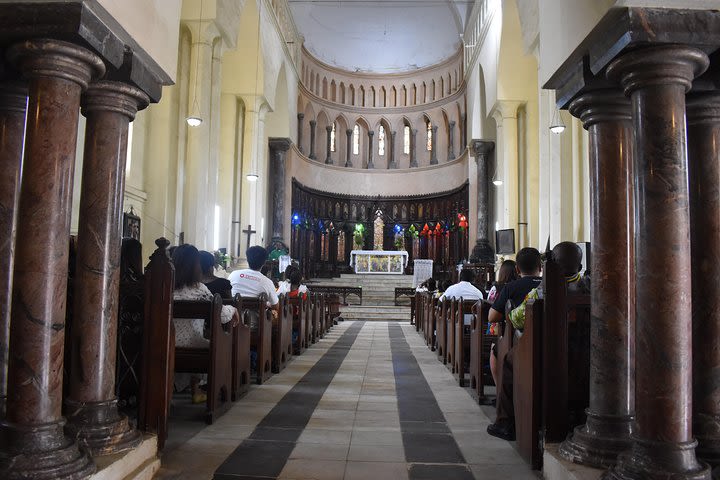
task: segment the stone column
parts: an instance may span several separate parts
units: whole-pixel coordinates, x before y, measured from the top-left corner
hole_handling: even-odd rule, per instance
[[[720,368],[720,349],[716,348],[720,336],[720,312],[717,307],[720,300],[720,96],[717,91],[712,93],[694,94],[687,99],[688,143],[690,170],[690,189],[691,247],[697,258],[692,270],[693,354],[693,432],[699,443],[696,454],[714,467],[720,466]]]
[[[352,161],[352,142],[353,130],[351,129],[347,129],[346,131],[347,143],[347,151],[345,167],[351,167],[353,166]]]
[[[411,129],[410,147],[410,167],[413,168],[418,167],[417,152],[417,137],[418,129]]]
[[[303,141],[303,126],[304,128],[303,122],[305,117],[304,113],[298,113],[297,116],[298,121],[297,132],[297,143],[298,149],[301,154],[304,154]]]
[[[465,148],[467,141],[467,132],[466,134],[467,128],[467,117],[466,113],[463,113],[460,118],[460,145],[461,151]]]
[[[291,138],[269,138],[269,144],[271,167],[272,212],[272,230],[271,249],[284,249],[289,250],[284,240],[285,204],[286,172],[286,155],[292,144]]]
[[[315,147],[316,129],[317,124],[316,120],[309,120],[310,130],[310,149],[309,158],[315,160],[317,159],[315,151]]]
[[[129,425],[126,417],[118,413],[115,392],[116,356],[122,215],[129,123],[133,120],[138,109],[146,108],[150,100],[143,92],[124,83],[108,81],[101,81],[91,85],[82,97],[82,113],[87,118],[82,178],[76,272],[74,282],[72,345],[72,367],[70,371],[69,394],[65,401],[65,410],[69,421],[68,430],[93,456],[115,453],[135,447],[141,441],[141,435]]]
[[[599,468],[614,465],[619,454],[630,448],[635,399],[634,394],[634,287],[632,173],[633,132],[630,101],[618,90],[604,90],[584,94],[570,105],[570,113],[581,119],[589,134],[591,207],[592,263],[589,267],[593,278],[591,293],[591,335],[590,368],[590,399],[586,424],[575,429],[574,433],[560,447],[560,454],[568,460]]]
[[[20,179],[27,99],[27,89],[19,84],[2,83],[0,87],[0,154],[0,189],[0,230],[3,236],[0,240],[0,291],[2,295],[0,302],[0,418],[4,417],[7,394],[7,376],[10,323],[10,312],[12,285],[13,259],[15,246],[15,230],[17,202],[20,188]]]
[[[101,59],[85,49],[66,42],[39,39],[14,45],[7,52],[8,57],[29,81],[29,102],[22,182],[17,213],[17,238],[23,240],[16,245],[13,284],[8,381],[7,419],[2,423],[3,457],[0,461],[0,478],[48,478],[81,479],[91,474],[96,469],[90,458],[79,450],[76,443],[63,433],[62,400],[62,379],[73,171],[81,93],[92,79],[103,75],[105,69]]]
[[[436,125],[432,125],[431,129],[432,133],[431,154],[430,165],[434,165],[438,164],[437,151],[437,132],[438,128]]]
[[[333,164],[331,148],[331,140],[332,130],[333,128],[331,124],[326,127],[326,157],[325,164],[329,165]],[[337,143],[337,137],[336,140]]]
[[[370,169],[374,169],[374,163],[373,159],[374,155],[373,148],[373,143],[374,131],[369,131],[368,134],[368,161],[367,168]]]
[[[642,48],[623,54],[608,66],[608,78],[621,82],[632,103],[635,134],[634,169],[636,285],[636,419],[632,450],[621,455],[617,464],[606,476],[611,479],[646,478],[710,479],[710,468],[696,460],[695,449],[697,443],[692,436],[692,309],[691,294],[678,294],[677,285],[691,286],[691,259],[685,114],[685,97],[694,77],[707,70],[709,59],[701,50],[675,45]]]
[[[520,224],[519,211],[520,186],[519,181],[519,150],[518,127],[518,110],[523,102],[515,101],[498,100],[492,110],[492,114],[497,126],[496,174],[503,183],[499,190],[501,195],[496,204],[496,209],[501,217],[497,219],[502,228],[511,228],[516,229],[516,245],[520,244],[525,226]]]
[[[495,253],[489,240],[489,189],[488,166],[491,159],[491,155],[495,148],[495,143],[491,141],[476,140],[472,140],[471,145],[471,154],[475,157],[477,165],[477,240],[471,255],[472,262],[487,263],[495,263]]]
[[[451,161],[455,159],[454,146],[454,137],[456,122],[454,121],[449,121],[448,142],[448,161]]]
[[[391,131],[390,134],[390,160],[388,168],[391,169],[397,169],[398,167],[396,160],[396,154],[395,150],[396,142],[396,131]]]

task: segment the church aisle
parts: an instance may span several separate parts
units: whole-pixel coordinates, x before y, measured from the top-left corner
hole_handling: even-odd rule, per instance
[[[229,412],[183,445],[163,456],[163,479],[214,479],[221,480],[262,479],[372,480],[389,479],[476,479],[493,478],[532,479],[538,478],[522,461],[510,444],[490,437],[484,432],[489,420],[467,392],[456,385],[450,373],[435,358],[409,324],[392,322],[347,322],[339,324],[322,340],[264,385],[256,387]]]

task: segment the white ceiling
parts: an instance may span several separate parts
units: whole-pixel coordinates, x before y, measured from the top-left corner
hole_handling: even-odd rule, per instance
[[[404,72],[435,64],[453,55],[461,45],[460,35],[464,30],[466,20],[472,10],[473,0],[288,0],[299,32],[305,37],[305,47],[315,56],[325,63],[351,71],[366,71],[380,73]]]

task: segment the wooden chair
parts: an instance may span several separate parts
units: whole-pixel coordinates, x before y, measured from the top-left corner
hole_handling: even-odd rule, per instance
[[[292,354],[292,317],[287,302],[287,296],[281,295],[279,301],[279,311],[277,316],[272,319],[272,373],[278,373],[285,368],[289,359]]]
[[[142,354],[143,360],[140,370],[140,383],[138,407],[138,428],[143,431],[157,434],[158,449],[162,450],[168,434],[168,417],[173,388],[175,349],[175,332],[172,320],[173,312],[174,267],[166,250],[170,243],[165,237],[155,241],[157,247],[145,269],[144,312],[144,333],[142,341]]]
[[[257,329],[251,329],[251,348],[255,348],[257,357],[256,368],[256,380],[257,384],[261,384],[272,376],[272,314],[267,305],[267,296],[264,294],[256,298],[242,297],[242,313],[241,318],[244,323],[251,326],[251,320],[252,316],[257,315],[258,322]]]
[[[486,333],[489,325],[488,316],[492,304],[484,300],[476,303],[471,327],[470,354],[469,368],[470,378],[470,386],[476,394],[480,404],[486,404],[488,400],[485,394],[485,385],[494,385],[489,366],[492,343],[497,343],[499,337],[496,335],[490,335]]]
[[[522,337],[516,339],[513,351],[514,374],[513,379],[513,397],[515,412],[518,451],[536,470],[542,467],[542,454],[541,445],[563,441],[573,427],[584,422],[584,410],[589,405],[590,295],[568,295],[564,277],[556,263],[548,261],[544,269],[544,298],[526,303],[526,319]]]
[[[241,321],[233,330],[232,364],[233,366],[231,400],[236,401],[249,391],[251,374],[250,352],[251,336],[250,325],[245,321],[248,319],[241,317]],[[238,293],[232,300],[223,300],[224,304],[234,306],[240,315],[243,310],[241,297]]]
[[[465,315],[472,314],[475,304],[479,302],[476,300],[463,300],[462,298],[457,301],[455,316],[456,319],[453,332],[455,353],[454,356],[454,365],[453,370],[457,376],[459,386],[465,387],[465,373],[468,369],[466,365],[466,358],[469,358],[471,345],[470,332],[471,325],[465,325]]]
[[[208,377],[207,399],[205,417],[206,423],[211,424],[230,407],[233,378],[232,374],[233,368],[232,364],[233,336],[232,328],[225,329],[221,322],[221,314],[223,303],[220,295],[216,294],[212,301],[174,301],[173,306],[173,318],[178,319],[204,319],[210,331],[209,348],[201,348],[175,347],[175,371],[190,373],[207,373]]]
[[[436,307],[437,313],[437,317],[436,326],[437,330],[436,337],[436,351],[440,360],[443,364],[447,364],[447,336],[446,332],[447,324],[447,318],[451,301],[438,302]]]
[[[293,347],[293,355],[301,355],[307,347],[307,338],[306,307],[307,302],[304,301],[302,296],[292,298],[288,298],[288,307],[292,314],[292,327],[293,331],[298,333],[297,339]]]

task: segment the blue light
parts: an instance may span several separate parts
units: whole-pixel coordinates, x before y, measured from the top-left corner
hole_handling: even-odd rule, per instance
[[[296,212],[291,218],[291,223],[294,225],[299,225],[301,221],[300,218],[300,217]]]
[[[401,226],[402,225],[396,224],[394,227],[394,231],[395,233],[399,233],[403,230]]]

